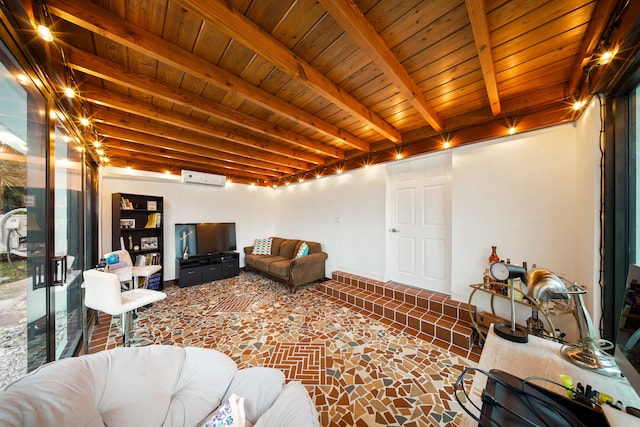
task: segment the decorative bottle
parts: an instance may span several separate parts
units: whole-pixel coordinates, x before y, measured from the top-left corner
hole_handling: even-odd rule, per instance
[[[488,260],[490,265],[496,262],[499,262],[500,260],[499,256],[497,255],[496,248],[498,247],[494,246],[490,246],[492,251],[490,255]]]

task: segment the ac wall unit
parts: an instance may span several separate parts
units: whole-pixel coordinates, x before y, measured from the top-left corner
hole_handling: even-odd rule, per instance
[[[182,182],[187,183],[207,185],[219,187],[224,187],[226,182],[226,177],[222,175],[218,175],[199,172],[194,171],[182,170],[181,172]]]

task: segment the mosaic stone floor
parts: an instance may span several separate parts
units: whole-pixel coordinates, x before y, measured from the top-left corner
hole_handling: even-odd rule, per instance
[[[475,365],[468,360],[429,343],[375,321],[347,307],[341,307],[330,301],[313,284],[300,288],[294,295],[280,284],[252,273],[242,272],[239,277],[186,288],[170,286],[165,289],[168,298],[139,313],[136,326],[149,329],[138,335],[155,343],[214,348],[224,352],[235,360],[240,368],[252,366],[268,366],[281,369],[288,378],[303,382],[316,404],[322,426],[455,426],[460,424],[463,411],[453,396],[453,385],[464,367]],[[106,342],[106,349],[119,345],[119,319],[114,318]],[[105,347],[101,348],[92,346],[92,353]],[[470,386],[471,377],[465,386]]]

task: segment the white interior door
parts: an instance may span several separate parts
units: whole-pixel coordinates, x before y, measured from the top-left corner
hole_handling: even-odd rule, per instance
[[[451,156],[449,152],[414,161],[391,164],[387,167],[388,179],[389,235],[387,248],[391,280],[429,290],[450,294],[451,290],[450,276],[451,206],[450,186]]]

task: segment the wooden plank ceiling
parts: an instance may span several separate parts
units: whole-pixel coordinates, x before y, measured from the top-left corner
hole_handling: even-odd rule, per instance
[[[33,4],[32,16],[49,19],[63,55],[61,66],[68,70],[61,79],[76,87],[81,105],[91,118],[90,133],[100,140],[109,165],[155,171],[186,169],[225,175],[237,182],[276,185],[395,159],[438,150],[448,141],[452,147],[506,134],[512,124],[518,133],[577,119],[572,104],[596,92],[603,71],[595,62],[603,40],[615,49],[627,35],[638,16],[637,5],[607,0],[276,0],[47,0],[43,5]]]

